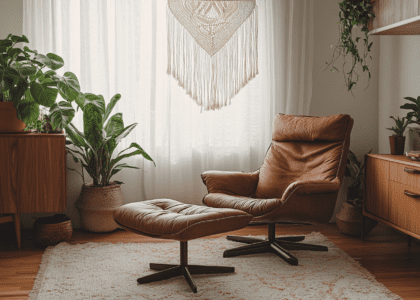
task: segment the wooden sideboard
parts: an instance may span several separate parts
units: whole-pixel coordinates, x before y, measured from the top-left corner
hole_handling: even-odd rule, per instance
[[[18,242],[18,246],[20,249],[20,213],[26,213],[51,212],[63,212],[66,206],[67,196],[65,134],[43,134],[21,133],[15,134],[0,134],[0,214],[13,214]],[[10,216],[5,216],[2,220],[11,221]]]
[[[411,241],[411,237],[420,238],[420,162],[414,161],[403,155],[390,155],[368,154],[365,159],[365,198],[363,212],[364,218],[368,217],[382,223],[392,227],[408,235],[410,246]]]

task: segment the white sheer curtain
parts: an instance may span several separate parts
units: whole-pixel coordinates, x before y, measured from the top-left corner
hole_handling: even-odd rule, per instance
[[[307,114],[311,100],[313,19],[313,0],[257,0],[259,15],[259,74],[232,100],[232,104],[218,111],[201,112],[199,107],[185,93],[172,77],[166,74],[167,53],[166,18],[167,0],[24,0],[24,18],[23,31],[30,41],[29,47],[44,53],[52,52],[62,56],[65,61],[63,71],[72,71],[79,77],[82,91],[101,94],[108,100],[117,92],[123,96],[113,112],[122,112],[125,124],[138,123],[137,127],[121,144],[119,149],[123,149],[135,140],[156,160],[156,167],[139,157],[126,161],[139,167],[143,170],[126,170],[114,178],[126,183],[123,187],[126,202],[158,198],[171,198],[185,202],[199,204],[206,191],[200,176],[203,171],[212,169],[227,170],[252,171],[260,168],[271,139],[271,123],[276,113]],[[68,203],[73,203],[80,190],[81,180],[70,174]],[[82,128],[82,117],[80,111],[73,122],[78,128]]]

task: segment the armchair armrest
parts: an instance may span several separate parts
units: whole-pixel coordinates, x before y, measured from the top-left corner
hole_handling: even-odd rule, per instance
[[[294,182],[288,186],[283,195],[282,199],[286,199],[295,191],[300,194],[308,195],[309,194],[333,193],[339,191],[341,185],[339,180],[336,177],[333,181],[323,180],[306,180],[298,181]]]
[[[250,197],[255,194],[259,178],[259,170],[257,171],[248,173],[238,172],[216,171],[206,171],[201,175],[203,182],[206,186],[209,193],[221,193],[231,195],[236,195],[241,196]]]

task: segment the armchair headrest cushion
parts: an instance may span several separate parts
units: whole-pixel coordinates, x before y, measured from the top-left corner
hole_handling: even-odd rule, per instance
[[[301,116],[278,114],[275,118],[273,126],[273,140],[278,142],[305,141],[325,141],[336,142],[345,140],[347,130],[351,119],[349,115],[342,114],[323,117]]]

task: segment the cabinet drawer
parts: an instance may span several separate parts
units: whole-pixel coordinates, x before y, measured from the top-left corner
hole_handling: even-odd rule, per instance
[[[391,162],[390,163],[390,180],[396,182],[408,185],[414,187],[420,188],[420,163],[418,167],[413,166]]]
[[[420,188],[411,185],[390,181],[389,184],[389,221],[402,228],[410,231],[417,234],[420,234]]]

